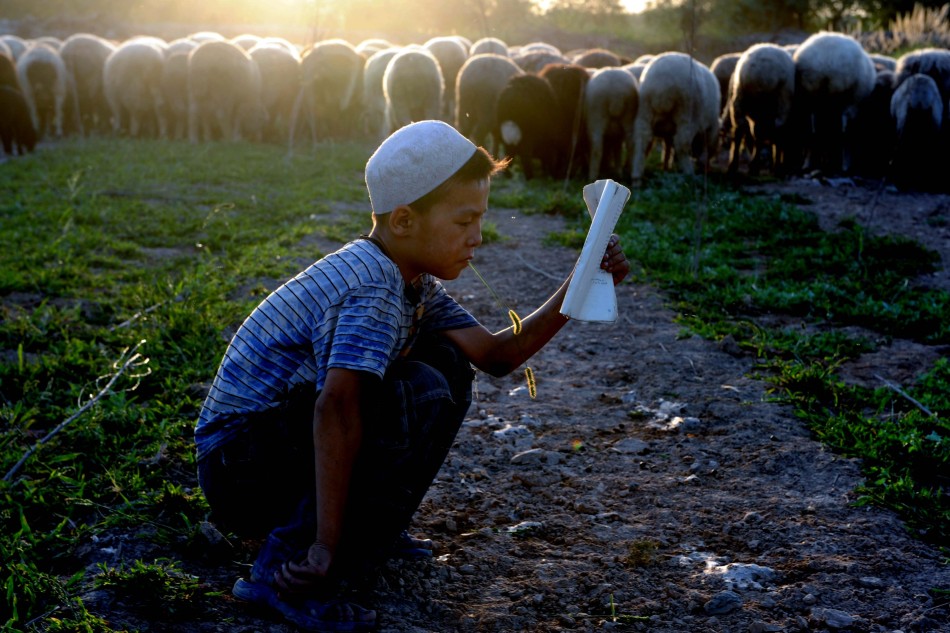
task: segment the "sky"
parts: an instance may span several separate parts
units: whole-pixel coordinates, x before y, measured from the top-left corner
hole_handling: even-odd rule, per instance
[[[644,9],[646,5],[649,0],[622,0],[621,5],[628,11],[632,13],[636,13],[640,12]]]

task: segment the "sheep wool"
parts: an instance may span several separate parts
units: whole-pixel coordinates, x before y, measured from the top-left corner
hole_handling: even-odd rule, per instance
[[[402,205],[408,205],[432,191],[456,173],[475,153],[477,147],[451,126],[441,121],[427,120],[414,123],[401,128],[386,139],[368,160],[365,169],[365,180],[374,214],[385,214]]]

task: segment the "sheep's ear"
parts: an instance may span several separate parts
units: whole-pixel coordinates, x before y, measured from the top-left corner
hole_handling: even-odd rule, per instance
[[[393,234],[399,236],[406,236],[410,231],[414,222],[414,211],[407,205],[402,205],[397,207],[388,214],[388,227]]]

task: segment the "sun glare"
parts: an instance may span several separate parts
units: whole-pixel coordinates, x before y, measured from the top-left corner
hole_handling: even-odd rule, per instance
[[[653,0],[621,0],[620,4],[627,13],[639,13],[645,10],[648,3]],[[546,11],[552,5],[554,0],[532,0],[542,11]]]

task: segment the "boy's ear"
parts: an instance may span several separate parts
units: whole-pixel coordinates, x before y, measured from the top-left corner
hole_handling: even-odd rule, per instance
[[[407,205],[401,205],[388,214],[389,215],[388,222],[390,231],[395,235],[400,236],[404,236],[408,234],[412,228],[415,219],[413,210]]]

